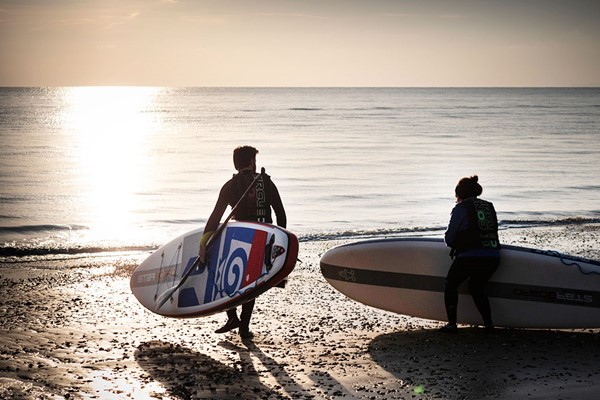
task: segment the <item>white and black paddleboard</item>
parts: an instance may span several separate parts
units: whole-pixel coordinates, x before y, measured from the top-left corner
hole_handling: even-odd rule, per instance
[[[402,238],[365,241],[340,246],[327,251],[321,258],[320,265],[323,276],[336,290],[357,301],[381,309],[416,317],[441,321],[447,321],[444,303],[445,278],[452,261],[449,256],[449,250],[441,239]],[[501,264],[487,286],[494,322],[496,326],[533,328],[600,328],[600,262],[562,255],[558,253],[514,246],[503,246],[501,253]],[[458,322],[466,324],[482,324],[481,317],[474,304],[465,284],[459,289]]]

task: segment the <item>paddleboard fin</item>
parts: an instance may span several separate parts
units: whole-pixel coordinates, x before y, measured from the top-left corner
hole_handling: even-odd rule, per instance
[[[268,270],[269,272],[273,265],[273,262],[272,251],[275,240],[275,235],[271,235],[271,237],[268,243],[265,248],[265,258],[264,262],[266,267],[267,272]]]

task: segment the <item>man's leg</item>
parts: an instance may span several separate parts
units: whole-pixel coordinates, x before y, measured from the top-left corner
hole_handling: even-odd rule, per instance
[[[232,330],[239,327],[240,325],[240,321],[237,316],[237,313],[236,308],[232,308],[234,309],[227,310],[227,313],[228,319],[225,325],[222,327],[216,330],[215,333],[224,333]]]
[[[253,336],[249,329],[249,326],[253,310],[255,303],[255,299],[253,299],[242,305],[242,310],[240,316],[241,321],[240,322],[240,326],[239,333],[242,338],[250,338]]]

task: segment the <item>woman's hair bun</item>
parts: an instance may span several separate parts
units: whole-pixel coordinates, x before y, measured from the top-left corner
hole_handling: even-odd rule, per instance
[[[460,179],[455,189],[455,194],[457,198],[464,199],[471,197],[476,197],[481,195],[483,189],[478,182],[478,175],[473,175],[473,176]]]

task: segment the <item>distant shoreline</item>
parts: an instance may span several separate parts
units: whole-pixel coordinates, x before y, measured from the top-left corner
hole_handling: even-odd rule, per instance
[[[0,249],[0,256],[4,258],[0,263],[0,270],[4,268],[9,269],[19,268],[30,269],[70,269],[97,265],[104,265],[116,262],[121,264],[131,262],[132,268],[160,246],[155,246],[107,248],[96,247],[87,249],[83,248],[34,249],[8,248]],[[593,220],[582,222],[574,219],[572,223],[567,222],[556,225],[543,223],[538,225],[522,227],[506,227],[500,230],[500,238],[503,243],[542,250],[554,251],[567,255],[591,260],[600,261],[600,222]],[[434,230],[425,229],[416,231],[412,230],[403,231],[393,230],[370,232],[355,231],[346,233],[303,235],[299,238],[301,247],[311,242],[327,243],[344,242],[394,237],[440,237],[444,234],[442,229]]]
[[[381,89],[435,90],[437,89],[446,90],[451,89],[462,90],[466,89],[471,90],[506,89],[510,90],[515,89],[539,89],[543,90],[548,89],[552,90],[569,89],[600,89],[600,84],[585,86],[493,86],[165,86],[143,85],[77,85],[55,86],[37,86],[1,85],[0,89],[41,89],[50,88],[54,89],[61,88],[79,88],[83,87],[112,88],[118,87],[123,88],[157,88],[180,89],[232,89],[236,90],[245,89],[264,89],[268,90],[275,89],[291,90],[298,89],[302,90],[306,89],[310,90],[315,89]]]

